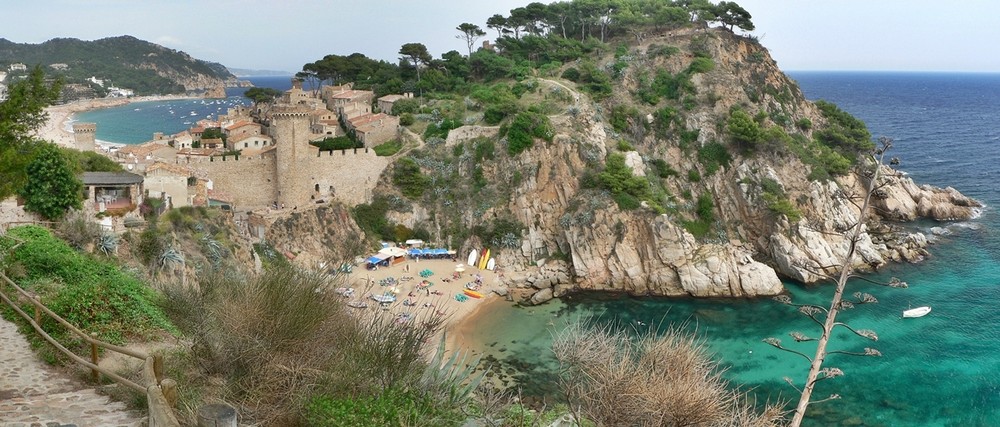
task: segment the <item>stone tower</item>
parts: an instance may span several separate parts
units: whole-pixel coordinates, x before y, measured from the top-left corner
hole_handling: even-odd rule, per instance
[[[275,199],[279,204],[290,208],[308,203],[311,190],[305,176],[308,172],[304,166],[308,157],[316,155],[316,149],[308,144],[311,136],[309,109],[305,107],[291,106],[276,107],[272,112],[272,136],[275,142],[276,159],[275,176],[276,190]]]
[[[81,151],[94,151],[96,147],[95,141],[96,137],[96,123],[74,123],[72,127],[73,131],[76,148]]]

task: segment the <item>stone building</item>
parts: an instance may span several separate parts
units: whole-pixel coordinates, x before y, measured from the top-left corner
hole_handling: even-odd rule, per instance
[[[77,122],[72,125],[73,134],[75,142],[76,148],[81,151],[94,151],[96,147],[95,141],[96,139],[96,123],[91,123]]]
[[[377,102],[378,110],[383,113],[391,115],[393,114],[393,107],[396,102],[402,99],[409,99],[413,97],[413,93],[407,93],[402,95],[396,94],[385,95],[385,96],[378,98]]]

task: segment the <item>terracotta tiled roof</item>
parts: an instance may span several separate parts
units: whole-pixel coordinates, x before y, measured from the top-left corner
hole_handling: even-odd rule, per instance
[[[256,125],[255,123],[248,121],[244,121],[242,120],[225,127],[226,130],[234,130],[240,128],[240,127]]]

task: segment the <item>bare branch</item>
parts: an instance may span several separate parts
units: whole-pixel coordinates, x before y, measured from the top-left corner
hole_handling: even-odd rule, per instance
[[[801,356],[812,363],[812,358],[805,354],[794,350],[783,347],[780,340],[772,337],[773,338],[767,338],[762,341],[778,349]]]

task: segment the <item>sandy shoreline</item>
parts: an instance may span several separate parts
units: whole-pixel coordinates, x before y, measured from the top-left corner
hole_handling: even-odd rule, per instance
[[[199,99],[195,97],[180,95],[164,95],[162,96],[147,96],[127,98],[111,98],[80,100],[65,104],[49,106],[45,110],[48,115],[48,120],[38,131],[35,135],[41,139],[53,142],[60,146],[75,147],[75,142],[72,132],[66,129],[66,124],[76,113],[125,105],[137,102],[158,101],[190,99]]]
[[[356,268],[349,278],[350,286],[355,289],[355,295],[348,300],[361,300],[367,302],[371,308],[379,304],[370,298],[371,294],[381,294],[389,290],[392,286],[382,286],[380,282],[390,277],[400,280],[406,276],[413,279],[398,282],[395,286],[398,290],[397,300],[387,307],[393,314],[409,313],[416,318],[424,316],[441,316],[444,321],[444,329],[448,335],[448,345],[450,349],[469,348],[468,335],[463,327],[469,320],[474,318],[483,310],[504,302],[504,298],[498,296],[492,289],[506,288],[497,273],[468,266],[463,263],[446,260],[409,260],[390,267],[381,267],[376,271],[367,270],[362,267]],[[463,302],[457,300],[456,295],[464,295],[465,284],[475,281],[476,274],[480,276],[482,285],[479,291],[484,297],[480,299],[469,298]],[[432,283],[430,287],[421,290],[417,287],[424,279]],[[456,280],[453,275],[458,264],[465,270]],[[419,272],[429,270],[434,273],[425,279],[420,277]],[[408,299],[413,302],[413,306],[406,306],[402,303]]]

